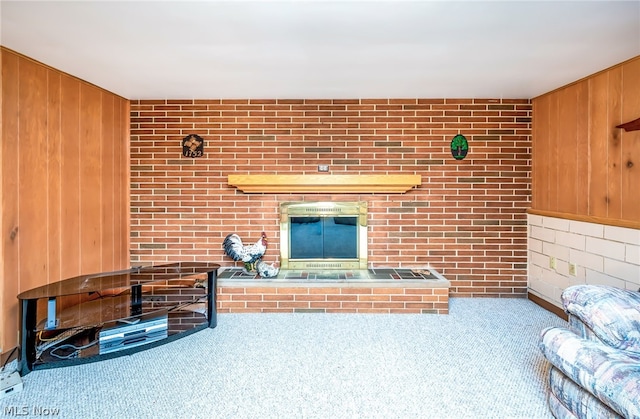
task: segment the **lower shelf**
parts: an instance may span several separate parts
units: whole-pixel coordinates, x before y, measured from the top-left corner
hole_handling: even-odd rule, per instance
[[[36,338],[36,357],[33,365],[34,369],[56,367],[81,362],[89,362],[127,353],[131,353],[170,341],[174,337],[181,337],[186,333],[203,329],[210,326],[205,312],[200,305],[194,305],[193,310],[165,311],[130,319],[125,319],[105,325],[81,326],[62,330],[38,331]]]

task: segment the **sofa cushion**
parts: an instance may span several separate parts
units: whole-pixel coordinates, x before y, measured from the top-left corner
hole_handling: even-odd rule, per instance
[[[608,286],[588,285],[575,285],[565,289],[561,297],[566,312],[578,318],[601,340],[612,347],[630,351],[640,354],[640,293]]]
[[[548,395],[548,404],[549,408],[552,413],[553,417],[557,419],[578,419],[578,416],[576,415],[567,408],[553,393],[549,392]]]
[[[554,401],[558,403],[575,417],[581,418],[592,417],[603,419],[622,419],[622,417],[604,404],[589,392],[579,386],[561,372],[556,368],[552,366],[549,372],[549,383],[550,389],[549,396],[549,404],[552,411],[556,411],[560,414],[566,416],[566,412],[559,408],[561,406],[553,406]]]
[[[640,357],[627,352],[604,345],[596,341],[581,338],[571,331],[560,327],[554,327],[543,330],[540,345],[542,352],[552,365],[578,385],[585,389],[623,417],[633,418],[640,417]]]
[[[607,342],[604,342],[583,322],[575,315],[569,314],[568,317],[568,328],[581,337],[588,339],[595,340],[604,344]]]

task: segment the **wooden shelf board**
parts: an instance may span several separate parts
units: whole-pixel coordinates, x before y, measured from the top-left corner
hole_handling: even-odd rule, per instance
[[[237,188],[246,193],[306,193],[313,192],[336,193],[404,193],[416,186],[421,185],[421,175],[415,175],[306,175],[302,174],[290,175],[235,175],[228,175],[228,184]]]

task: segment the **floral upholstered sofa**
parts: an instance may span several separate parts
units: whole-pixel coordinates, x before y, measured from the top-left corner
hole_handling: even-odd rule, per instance
[[[541,333],[540,348],[550,364],[548,404],[552,414],[557,418],[640,418],[640,293],[606,286],[586,285],[577,285],[565,289],[561,297],[564,309],[568,315],[569,328],[555,327],[547,328]]]

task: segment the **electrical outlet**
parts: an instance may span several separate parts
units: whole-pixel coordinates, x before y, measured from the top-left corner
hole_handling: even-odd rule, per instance
[[[570,263],[569,266],[569,274],[573,276],[576,276],[577,274],[577,267],[575,263]]]
[[[8,375],[4,376],[0,376],[0,399],[2,399],[10,394],[15,393],[22,391],[23,387],[23,383],[19,373],[16,371]]]
[[[552,269],[556,269],[557,263],[556,258],[554,257],[550,257],[549,260],[549,267]]]

